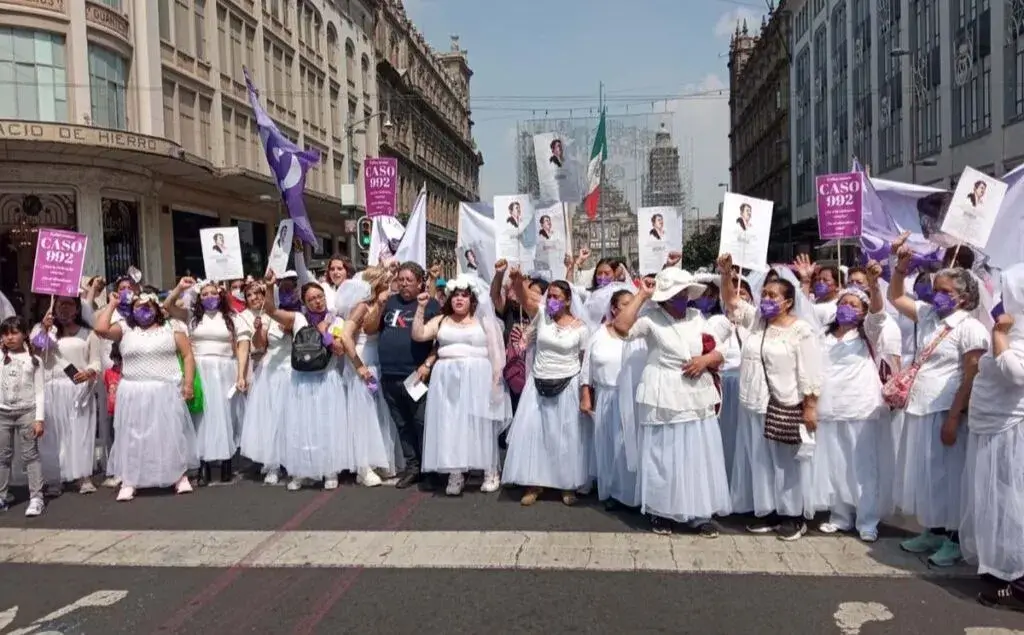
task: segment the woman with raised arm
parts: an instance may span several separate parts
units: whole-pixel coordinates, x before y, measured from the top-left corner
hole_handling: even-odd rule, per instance
[[[640,435],[638,468],[641,486],[642,511],[648,515],[655,533],[672,534],[672,522],[684,524],[706,538],[716,538],[720,533],[712,517],[731,514],[731,502],[717,414],[721,400],[710,371],[725,361],[720,350],[732,327],[724,320],[716,324],[708,321],[691,303],[704,294],[707,285],[698,283],[688,271],[666,267],[653,279],[647,278],[631,302],[616,315],[613,325],[629,338],[646,340],[648,354],[634,398],[639,408]],[[641,316],[641,310],[649,300],[658,307]]]
[[[520,502],[525,506],[534,505],[544,489],[560,489],[563,504],[571,506],[576,503],[576,490],[590,483],[591,459],[580,417],[580,375],[582,358],[588,341],[588,327],[578,316],[585,312],[578,300],[575,304],[571,286],[565,280],[556,280],[550,284],[544,297],[528,289],[526,281],[518,267],[510,269],[512,283],[525,311],[533,320],[530,330],[532,362],[527,364],[529,374],[520,403],[508,435],[508,447],[502,482],[528,487]]]
[[[901,548],[911,553],[929,553],[928,563],[941,567],[954,566],[961,558],[958,529],[961,522],[961,483],[966,459],[967,433],[967,409],[980,358],[989,347],[988,331],[971,313],[980,303],[977,281],[965,268],[947,268],[936,273],[932,281],[933,295],[929,304],[905,295],[905,280],[914,254],[904,243],[896,249],[897,263],[890,282],[888,298],[897,311],[917,325],[916,357],[909,371],[916,369],[916,376],[903,396],[905,416],[897,463],[895,486],[896,505],[905,513],[914,516],[925,531],[916,537],[901,543]]]
[[[426,403],[422,470],[448,475],[446,493],[450,496],[460,495],[465,485],[466,472],[481,471],[485,474],[481,491],[488,493],[497,491],[500,486],[498,436],[511,419],[511,405],[501,377],[504,359],[500,325],[495,316],[482,281],[476,276],[462,275],[446,284],[447,297],[440,314],[426,323],[423,316],[431,297],[425,292],[420,294],[412,326],[412,340],[420,342],[436,341],[438,360],[433,369]]]
[[[746,528],[756,534],[776,532],[781,541],[799,540],[808,530],[804,519],[813,517],[812,465],[799,455],[803,435],[814,432],[818,420],[817,403],[822,381],[819,337],[809,323],[797,316],[798,289],[793,281],[782,275],[769,278],[762,287],[758,309],[739,298],[733,278],[731,254],[724,254],[717,259],[722,283],[722,298],[734,323],[749,330],[750,334],[743,348],[740,366],[740,406],[734,473],[742,460],[750,464],[753,491],[752,501],[743,500],[742,492],[733,487],[734,512],[754,512],[759,519]],[[751,501],[753,509],[745,509]]]
[[[194,397],[195,362],[185,323],[164,318],[157,295],[142,293],[132,297],[130,315],[111,325],[111,318],[120,299],[112,293],[107,305],[98,313],[95,331],[99,336],[117,342],[122,360],[122,377],[118,387],[114,422],[115,436],[107,468],[108,474],[120,480],[117,501],[132,501],[138,488],[174,486],[177,493],[182,494],[193,491],[186,472],[199,466],[195,429],[186,402]]]

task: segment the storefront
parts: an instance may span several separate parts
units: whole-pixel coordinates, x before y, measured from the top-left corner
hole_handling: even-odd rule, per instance
[[[165,289],[187,270],[199,276],[203,262],[196,243],[200,227],[238,226],[246,255],[245,272],[261,276],[282,210],[270,175],[242,169],[217,169],[165,139],[83,126],[0,120],[0,287],[26,316],[39,310],[30,293],[36,234],[39,227],[67,228],[89,236],[84,275],[103,275],[110,280],[136,264],[143,272],[147,282]],[[324,241],[315,251],[331,252],[343,247],[336,237],[344,235],[340,200],[307,195],[306,205],[312,224]]]

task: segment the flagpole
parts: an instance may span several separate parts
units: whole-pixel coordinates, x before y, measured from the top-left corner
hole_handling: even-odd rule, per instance
[[[599,214],[598,218],[600,241],[600,258],[606,258],[605,239],[606,241],[605,220],[604,215]],[[599,82],[599,116],[603,115],[604,111],[604,99],[603,82]],[[602,160],[600,166],[600,184],[605,185],[605,161]],[[600,204],[600,197],[598,200],[598,207]]]

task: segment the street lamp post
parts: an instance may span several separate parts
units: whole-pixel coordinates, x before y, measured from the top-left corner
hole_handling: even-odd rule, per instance
[[[357,181],[357,172],[355,168],[354,155],[355,150],[354,145],[354,135],[357,133],[365,133],[366,129],[357,131],[355,128],[378,117],[383,113],[377,112],[360,120],[347,123],[344,128],[347,144],[347,151],[349,163],[349,183],[354,187]],[[349,245],[350,257],[355,256],[356,250],[352,247],[355,245],[356,235],[358,227],[355,232],[348,232],[347,240]],[[385,113],[385,117],[382,127],[387,131],[392,129],[394,125],[390,118],[390,115]],[[352,214],[352,220],[355,221],[355,214]]]

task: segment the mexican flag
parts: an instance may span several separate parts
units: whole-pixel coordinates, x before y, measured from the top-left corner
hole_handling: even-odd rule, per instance
[[[608,152],[606,138],[605,111],[602,110],[595,137],[587,173],[587,189],[584,199],[584,204],[588,218],[592,219],[596,218],[600,193],[601,178],[603,162],[607,159]]]

